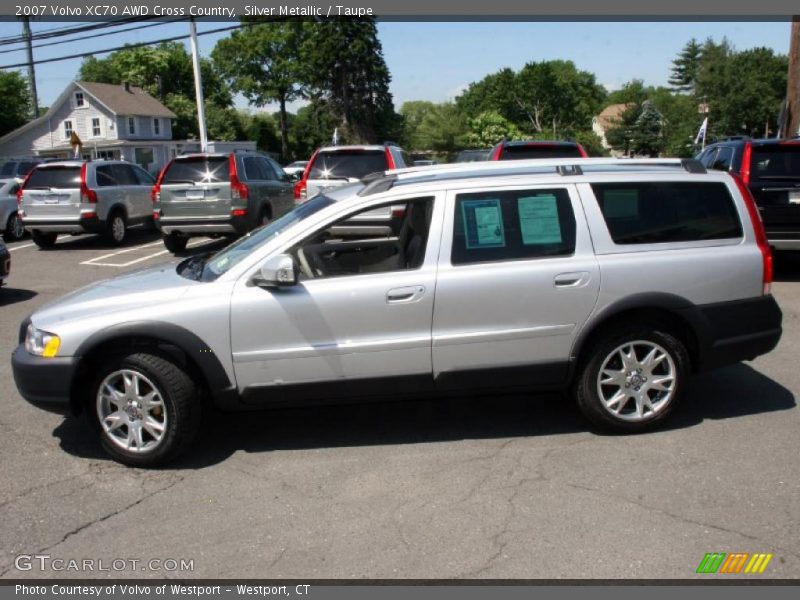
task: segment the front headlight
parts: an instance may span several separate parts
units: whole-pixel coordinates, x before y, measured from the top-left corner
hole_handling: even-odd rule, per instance
[[[57,335],[37,329],[30,323],[27,328],[25,343],[26,350],[31,354],[43,357],[55,357],[60,347],[60,339]]]

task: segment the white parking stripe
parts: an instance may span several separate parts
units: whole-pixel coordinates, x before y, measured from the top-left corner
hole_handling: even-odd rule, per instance
[[[158,241],[149,243],[120,250],[93,258],[86,261],[81,262],[80,264],[99,264],[94,261],[99,261],[113,257],[122,254],[135,251],[141,249],[155,246],[163,244],[160,240]]]
[[[86,265],[97,266],[117,267],[120,268],[129,266],[170,253],[170,250],[164,250],[141,257],[135,259],[124,263],[93,262],[95,261],[118,254],[118,253],[95,258],[95,259],[81,263]],[[187,248],[191,248],[198,247],[215,241],[217,240],[198,240],[198,243],[191,243],[187,244]],[[149,245],[141,246],[138,248],[142,248],[154,245],[149,243]]]
[[[8,251],[11,252],[20,249],[31,247],[37,245],[34,243],[29,243],[23,245],[11,247],[7,247]]]

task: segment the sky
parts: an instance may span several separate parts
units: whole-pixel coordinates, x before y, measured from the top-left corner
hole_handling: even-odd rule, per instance
[[[454,99],[468,84],[507,66],[518,71],[526,62],[559,59],[572,60],[578,68],[595,74],[598,82],[612,90],[635,78],[653,85],[666,85],[672,61],[689,39],[727,38],[737,50],[765,46],[785,55],[789,50],[790,22],[423,22],[380,22],[377,27],[386,62],[392,76],[391,89],[397,109],[407,100],[427,100],[438,102]],[[173,23],[86,40],[79,39],[33,50],[36,60],[90,51],[95,52],[128,43],[144,42],[188,33],[188,23]],[[77,74],[81,60],[74,60],[36,65],[37,85],[41,105],[48,106]],[[0,66],[25,62],[24,49],[21,45],[0,46]],[[208,55],[217,41],[229,33],[218,33],[199,37],[201,54]],[[0,38],[19,35],[22,30],[20,22],[0,22]],[[33,33],[69,24],[31,22]],[[223,27],[228,23],[199,22],[198,33]],[[235,100],[238,106],[245,107],[247,102],[241,96]]]

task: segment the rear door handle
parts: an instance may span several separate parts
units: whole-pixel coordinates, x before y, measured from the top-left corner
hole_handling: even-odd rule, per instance
[[[588,272],[582,271],[584,272],[577,272],[563,273],[559,274],[554,277],[554,285],[558,288],[575,288],[582,287],[589,281],[590,277]]]
[[[390,304],[408,303],[415,302],[422,298],[425,292],[425,287],[420,285],[416,285],[390,289],[387,291],[386,298],[386,302]]]

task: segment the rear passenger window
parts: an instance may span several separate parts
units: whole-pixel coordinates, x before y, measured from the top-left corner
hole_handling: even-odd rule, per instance
[[[722,183],[659,182],[655,183],[635,183],[591,184],[613,241],[617,244],[641,244],[679,242],[737,238],[742,237],[742,229],[734,203],[727,187]]]
[[[454,221],[454,231],[451,259],[453,265],[498,261],[521,260],[552,256],[571,255],[575,249],[575,219],[567,190],[562,188],[460,194],[456,197]]]
[[[124,186],[134,186],[139,185],[139,181],[130,165],[120,164],[114,164],[112,167],[112,171],[119,185]]]
[[[262,165],[260,160],[256,157],[245,157],[243,160],[243,164],[246,178],[252,181],[263,180],[268,178],[262,170]]]
[[[96,179],[98,187],[104,187],[120,185],[118,181],[116,173],[113,172],[110,164],[96,167]]]

